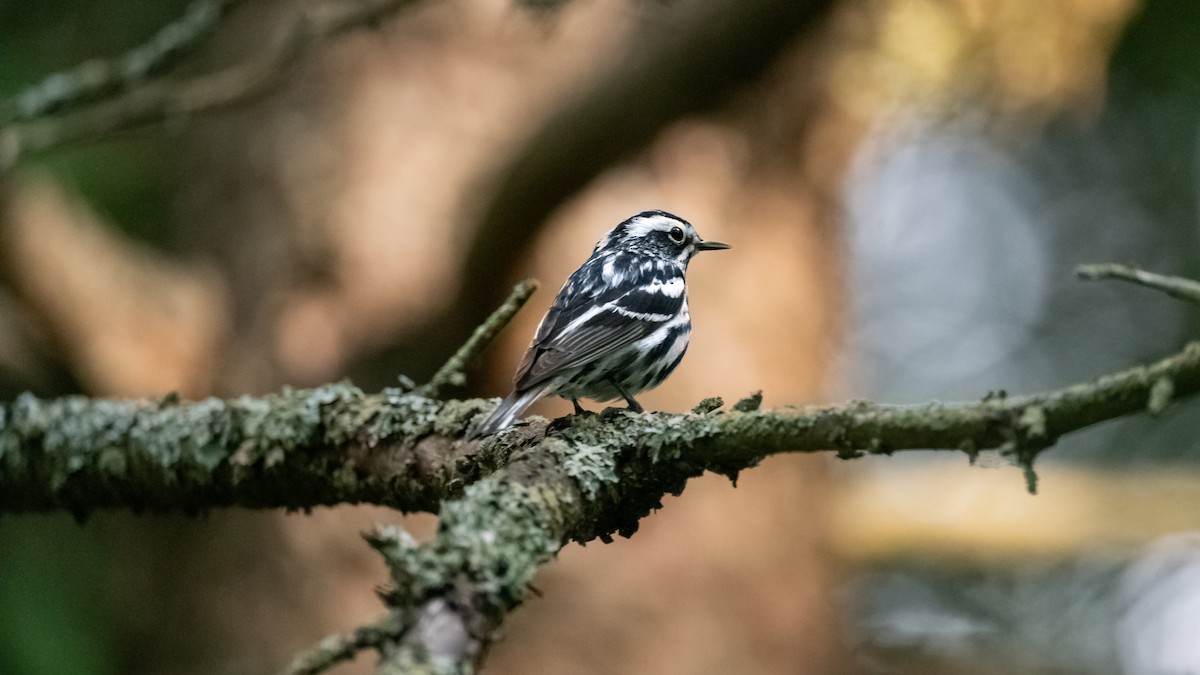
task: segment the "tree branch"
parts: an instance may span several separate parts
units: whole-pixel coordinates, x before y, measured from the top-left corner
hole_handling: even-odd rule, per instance
[[[1184,278],[1157,274],[1114,263],[1080,265],[1076,270],[1077,276],[1086,280],[1115,279],[1127,281],[1164,292],[1174,297],[1195,303],[1200,303],[1200,282]]]
[[[504,463],[507,444],[480,445],[458,440],[474,415],[491,407],[486,400],[440,402],[395,388],[369,395],[343,382],[309,390],[288,390],[261,398],[210,399],[193,403],[95,400],[76,396],[44,401],[27,394],[0,408],[0,513],[67,510],[82,518],[95,509],[106,508],[194,513],[221,506],[300,509],[342,503],[374,503],[408,511],[436,511],[440,499],[459,493],[464,485]]]
[[[282,675],[315,675],[325,671],[342,662],[354,659],[358,652],[371,648],[380,649],[403,633],[406,627],[402,622],[399,614],[393,612],[377,623],[361,627],[347,635],[337,634],[329,636],[311,648],[298,655]]]
[[[0,123],[27,121],[66,110],[134,88],[150,77],[164,73],[190,55],[214,33],[222,17],[240,0],[194,0],[180,18],[163,27],[149,40],[112,59],[91,59],[70,69],[51,74],[0,104]]]
[[[732,477],[773,453],[831,448],[848,457],[863,453],[882,454],[909,448],[952,448],[973,454],[982,448],[1001,448],[1031,469],[1035,455],[1065,433],[1150,407],[1160,382],[1170,382],[1176,396],[1194,395],[1200,387],[1200,343],[1189,344],[1181,353],[1159,362],[1045,394],[1010,399],[993,397],[974,405],[930,404],[906,409],[859,402],[838,408],[760,412],[751,398],[740,412],[716,413],[586,416],[561,431],[548,431],[536,444],[515,449],[505,468],[466,488],[462,496],[442,504],[437,540],[421,546],[397,536],[391,546],[376,543],[390,567],[398,590],[387,599],[393,607],[416,608],[466,632],[464,638],[433,649],[411,627],[399,641],[381,653],[381,670],[400,663],[406,668],[435,666],[447,672],[473,672],[504,617],[526,598],[536,570],[569,541],[609,540],[613,533],[631,536],[641,518],[660,507],[663,495],[681,493],[688,479],[710,469]]]
[[[47,116],[60,101],[36,88],[28,92],[31,100],[42,101],[31,108],[39,113],[22,116],[27,122],[0,127],[0,172],[10,169],[23,159],[71,144],[100,139],[122,132],[231,106],[248,100],[269,90],[296,63],[298,55],[311,44],[354,28],[373,25],[415,0],[347,0],[334,6],[323,5],[295,13],[276,30],[263,52],[246,61],[217,72],[198,76],[180,82],[144,81],[117,98],[106,97],[76,112],[55,116]],[[118,92],[132,83],[132,76],[126,73],[99,77],[95,85],[77,83],[68,88],[61,103],[79,105],[89,97]],[[198,34],[178,37],[186,51],[193,49],[209,28],[205,22],[213,18],[188,22]],[[149,59],[154,67],[166,67],[175,55],[169,48]],[[174,35],[172,28],[187,20],[191,13],[159,34]],[[83,72],[88,63],[76,70]],[[118,64],[132,57],[126,55]],[[210,15],[198,12],[202,18]]]
[[[837,407],[759,411],[744,403],[729,412],[625,414],[564,419],[570,425],[548,431],[543,423],[526,424],[481,442],[462,440],[476,416],[488,412],[493,403],[480,399],[440,401],[396,388],[369,395],[346,383],[226,401],[211,399],[194,403],[96,400],[76,396],[44,401],[27,394],[0,408],[0,513],[69,510],[81,517],[98,508],[194,512],[222,506],[299,509],[338,503],[372,503],[410,511],[436,511],[440,500],[458,496],[466,485],[509,463],[514,452],[531,453],[580,480],[589,497],[609,493],[617,465],[673,478],[672,486],[707,469],[733,475],[771,453],[835,450],[843,456],[911,449],[1004,450],[1029,467],[1035,455],[1066,433],[1142,410],[1158,412],[1172,400],[1194,395],[1200,387],[1200,343],[1190,343],[1182,352],[1161,361],[1048,393],[1014,398],[990,398],[974,405],[930,404],[902,408],[862,402]],[[585,539],[633,527],[637,519],[594,523],[590,530],[573,530],[572,538]],[[620,512],[644,514],[646,509],[626,508]]]
[[[381,528],[367,537],[389,565],[394,588],[382,595],[390,611],[386,620],[350,637],[326,641],[298,661],[297,672],[317,672],[366,648],[378,648],[383,672],[473,672],[505,616],[527,597],[536,570],[568,543],[630,535],[667,494],[680,494],[689,479],[711,470],[733,478],[773,453],[833,450],[845,458],[910,449],[949,449],[969,454],[995,447],[1025,467],[1032,491],[1034,458],[1065,434],[1139,411],[1159,412],[1172,401],[1200,393],[1200,341],[1165,359],[1046,393],[1017,397],[990,394],[978,403],[896,407],[863,402],[831,407],[761,411],[758,393],[722,412],[719,399],[707,399],[689,413],[635,413],[614,409],[547,422],[539,417],[481,441],[463,440],[476,418],[491,411],[491,400],[439,401],[415,391],[392,389],[371,396],[345,383],[254,398],[182,404],[170,398],[162,402],[97,401],[76,397],[44,401],[26,395],[0,409],[0,514],[65,509],[81,517],[99,507],[194,511],[225,505],[298,508],[345,502],[367,502],[440,514],[437,539],[420,545],[398,528]]]

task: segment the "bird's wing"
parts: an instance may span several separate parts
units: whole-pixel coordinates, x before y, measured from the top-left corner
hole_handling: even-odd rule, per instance
[[[646,337],[676,316],[684,303],[684,280],[682,271],[673,265],[663,267],[644,265],[630,254],[618,253],[590,260],[572,275],[560,291],[553,305],[544,317],[516,375],[516,388],[523,391],[563,372],[603,357]]]

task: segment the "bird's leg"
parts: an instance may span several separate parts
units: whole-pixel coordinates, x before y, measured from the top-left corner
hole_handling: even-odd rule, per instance
[[[614,379],[610,378],[609,381],[617,390],[624,400],[627,402],[629,410],[635,413],[643,413],[644,409],[634,398],[634,397],[627,392],[625,388]]]
[[[581,406],[577,398],[572,398],[571,400],[574,407],[574,415],[584,415],[587,411]]]

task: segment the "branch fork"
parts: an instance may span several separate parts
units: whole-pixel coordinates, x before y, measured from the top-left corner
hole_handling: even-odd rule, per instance
[[[381,594],[387,610],[380,622],[323,641],[297,658],[288,673],[319,673],[367,648],[379,651],[381,672],[474,672],[506,615],[529,596],[536,571],[568,543],[631,535],[667,494],[680,494],[689,479],[711,469],[732,477],[773,453],[836,450],[843,456],[941,448],[974,455],[987,448],[1009,453],[1024,467],[1031,492],[1035,485],[1034,460],[1061,436],[1119,416],[1151,412],[1200,392],[1200,341],[1163,360],[1043,394],[987,397],[977,403],[896,407],[861,401],[838,407],[762,410],[759,392],[724,410],[720,399],[707,399],[690,412],[582,416],[561,427],[537,418],[479,442],[464,440],[471,423],[494,407],[494,400],[438,400],[443,388],[460,382],[465,370],[534,290],[526,281],[426,385],[367,394],[347,383],[228,401],[109,401],[73,397],[44,401],[27,395],[0,407],[0,514],[68,509],[82,518],[97,508],[194,512],[225,505],[296,509],[335,503],[371,503],[440,514],[437,538],[419,543],[397,528],[379,528],[366,539],[388,562],[393,586]],[[1125,279],[1194,300],[1183,280],[1109,268],[1088,277]]]

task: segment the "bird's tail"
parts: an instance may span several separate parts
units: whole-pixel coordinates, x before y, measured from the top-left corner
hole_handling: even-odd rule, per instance
[[[514,423],[519,416],[531,405],[547,393],[550,387],[549,382],[547,384],[523,391],[515,390],[502,401],[488,418],[483,421],[471,434],[472,438],[478,438],[496,433]]]

